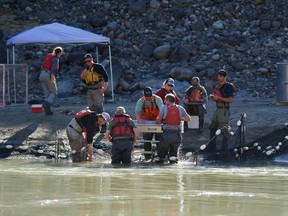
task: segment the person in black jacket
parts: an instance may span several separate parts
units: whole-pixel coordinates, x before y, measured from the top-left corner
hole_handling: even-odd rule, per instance
[[[109,113],[103,112],[100,114],[96,114],[95,112],[88,109],[86,109],[77,113],[73,119],[71,120],[66,128],[66,133],[68,137],[69,143],[72,150],[72,161],[75,162],[92,161],[93,145],[93,138],[99,131],[99,126],[106,124],[110,117]]]
[[[98,114],[102,113],[104,110],[103,103],[104,105],[104,94],[106,90],[108,87],[108,74],[104,67],[100,64],[93,61],[93,59],[92,55],[88,53],[87,55],[86,53],[83,60],[86,65],[86,68],[82,71],[81,76],[81,78],[86,85],[87,87],[87,99],[88,105],[90,110],[94,111]],[[105,124],[101,128],[101,133],[105,133],[107,128]]]

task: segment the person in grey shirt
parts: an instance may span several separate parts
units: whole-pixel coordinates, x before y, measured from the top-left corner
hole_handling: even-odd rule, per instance
[[[163,132],[160,139],[158,150],[158,159],[157,157],[159,163],[163,163],[167,155],[168,156],[170,163],[177,163],[177,156],[181,156],[178,153],[178,149],[182,141],[181,126],[181,120],[188,121],[192,120],[183,107],[179,105],[175,104],[175,96],[172,94],[167,94],[165,97],[165,105],[163,105],[160,111],[159,115],[156,120],[157,124],[163,123]]]
[[[62,47],[55,47],[52,53],[49,53],[45,56],[43,61],[42,68],[39,78],[40,83],[44,93],[45,98],[43,103],[42,106],[44,108],[46,116],[47,115],[52,115],[53,113],[51,110],[51,106],[54,102],[57,93],[56,74],[59,70],[59,59],[63,53],[63,51]]]

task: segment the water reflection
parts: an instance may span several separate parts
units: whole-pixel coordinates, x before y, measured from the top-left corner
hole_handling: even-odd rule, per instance
[[[268,165],[255,167],[196,166],[188,163],[181,163],[177,165],[160,166],[154,165],[134,165],[130,167],[113,166],[109,164],[98,163],[77,165],[70,163],[58,163],[41,161],[1,160],[0,165],[1,176],[0,185],[0,215],[83,215],[87,216],[102,215],[137,215],[141,216],[152,215],[229,215],[251,215],[256,213],[263,215],[273,215],[276,211],[278,215],[288,215],[287,203],[288,195],[286,191],[288,184],[288,172],[285,166]]]

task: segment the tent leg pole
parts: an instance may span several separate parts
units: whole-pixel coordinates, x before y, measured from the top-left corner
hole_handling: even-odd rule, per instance
[[[111,83],[111,88],[112,98],[112,102],[114,102],[114,89],[113,76],[112,65],[111,48],[110,43],[108,47],[109,49],[109,55],[110,69]]]
[[[98,64],[99,62],[99,50],[97,45],[96,47],[96,60]]]

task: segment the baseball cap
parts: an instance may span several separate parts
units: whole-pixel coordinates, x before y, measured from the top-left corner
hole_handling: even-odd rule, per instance
[[[119,106],[117,107],[115,112],[118,113],[116,112],[121,112],[126,113],[126,111],[124,107],[123,106]]]
[[[164,83],[165,84],[166,84],[174,86],[174,80],[171,78],[167,78]]]
[[[110,115],[106,112],[102,112],[101,115],[106,121],[109,121],[110,119]]]
[[[196,86],[199,85],[200,81],[200,78],[198,77],[193,77],[191,80],[191,84]]]
[[[152,97],[152,91],[151,87],[146,87],[144,90],[144,96],[147,97]]]
[[[218,75],[227,77],[225,76],[227,76],[227,72],[223,69],[220,69],[217,74]]]
[[[93,58],[93,57],[90,53],[86,53],[88,54],[85,54],[83,60],[85,60],[87,58]]]

